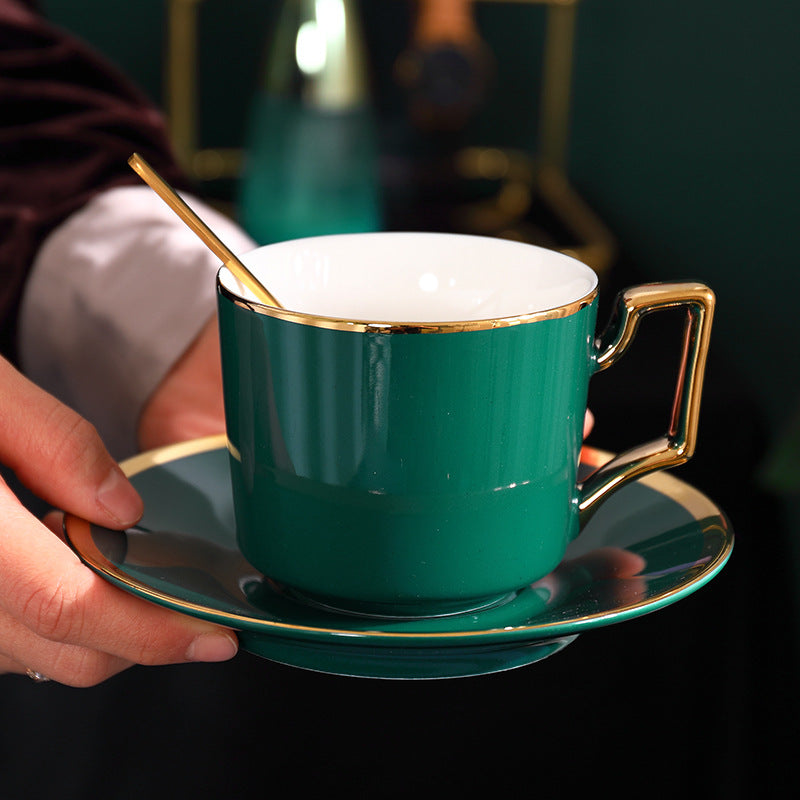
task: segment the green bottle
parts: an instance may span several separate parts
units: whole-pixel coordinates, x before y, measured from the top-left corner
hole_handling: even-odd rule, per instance
[[[272,42],[266,54],[265,80],[254,102],[241,182],[240,215],[243,226],[261,244],[322,234],[376,231],[381,228],[381,219],[376,132],[369,92],[365,49],[355,0],[284,0]]]

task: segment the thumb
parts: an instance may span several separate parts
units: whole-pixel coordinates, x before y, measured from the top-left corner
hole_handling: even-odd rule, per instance
[[[104,446],[93,426],[83,418],[29,381],[4,360],[0,358],[0,460],[14,470],[19,480],[46,502],[99,524],[116,527],[134,524],[142,514],[142,501]]]

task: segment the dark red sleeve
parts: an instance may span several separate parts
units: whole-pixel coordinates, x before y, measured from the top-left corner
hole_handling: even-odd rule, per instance
[[[142,93],[108,63],[82,43],[47,22],[34,11],[31,3],[20,0],[0,0],[0,352],[13,359],[16,316],[27,272],[42,241],[52,229],[99,191],[114,186],[140,183],[126,163],[132,151],[138,151],[175,186],[187,187],[172,155],[163,118]]]

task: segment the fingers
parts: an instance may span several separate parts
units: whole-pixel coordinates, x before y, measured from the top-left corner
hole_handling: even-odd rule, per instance
[[[5,361],[0,360],[0,460],[13,469],[21,481],[45,501],[95,522],[115,527],[133,524],[142,515],[142,501],[106,450],[95,430],[86,420],[26,379]]]
[[[76,686],[92,685],[132,664],[157,664],[228,660],[238,649],[235,637],[230,631],[206,622],[181,615],[120,591],[85,567],[70,550],[45,527],[20,506],[8,488],[2,484],[0,488],[0,580],[3,590],[0,599],[0,654],[15,664],[37,670],[57,681]]]
[[[235,635],[221,627],[180,615],[120,591],[85,567],[68,548],[22,506],[4,482],[0,481],[0,669],[21,672],[33,669],[57,681],[76,686],[94,685],[132,664],[162,664],[195,661],[218,661],[230,658],[238,651]],[[143,503],[103,445],[93,427],[74,412],[31,383],[0,358],[0,459],[14,470],[19,478],[44,500],[84,518],[111,527],[131,525],[141,517]],[[57,517],[49,517],[47,525],[54,531]]]
[[[50,531],[63,540],[64,540],[64,536],[63,525],[64,517],[63,513],[56,511],[52,511],[47,513],[42,520],[42,524],[46,526]]]
[[[87,687],[96,685],[131,666],[131,662],[117,657],[77,646],[56,644],[36,636],[20,624],[4,615],[0,615],[0,640],[8,654],[0,656],[0,672],[25,674],[28,669],[38,672],[57,682],[76,687]]]
[[[585,413],[583,428],[583,437],[584,439],[588,436],[592,429],[594,425],[594,415],[588,408]]]
[[[224,432],[225,428],[220,349],[217,321],[214,316],[205,325],[198,336],[165,377],[148,400],[142,412],[138,427],[139,445],[145,450],[171,443]]]

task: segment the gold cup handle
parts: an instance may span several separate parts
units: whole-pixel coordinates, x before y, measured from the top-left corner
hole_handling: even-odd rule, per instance
[[[630,449],[613,458],[590,475],[579,486],[579,509],[582,523],[588,518],[608,495],[626,483],[654,471],[671,467],[684,463],[693,455],[696,443],[701,395],[715,303],[715,294],[704,284],[683,282],[648,284],[630,288],[620,293],[607,327],[595,342],[597,372],[612,365],[626,352],[634,337],[643,316],[655,311],[685,306],[687,312],[683,333],[683,349],[668,432],[665,436]]]

